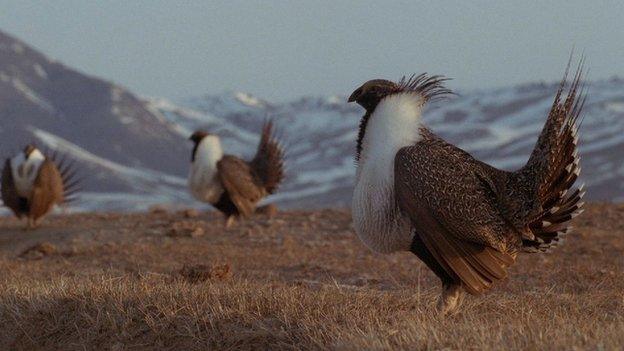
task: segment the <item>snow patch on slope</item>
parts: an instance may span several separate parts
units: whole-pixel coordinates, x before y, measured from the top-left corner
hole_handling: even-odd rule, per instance
[[[43,79],[48,79],[48,74],[40,64],[33,64],[33,68],[38,76]]]
[[[138,167],[128,167],[97,156],[74,144],[64,139],[42,130],[33,127],[30,130],[40,141],[50,148],[69,155],[73,158],[84,162],[90,164],[98,166],[115,173],[117,176],[121,176],[132,182],[136,182],[137,187],[143,187],[149,190],[155,185],[165,184],[171,186],[186,186],[186,179],[152,170]]]
[[[23,81],[18,78],[12,77],[12,83],[16,90],[23,94],[23,96],[41,108],[51,113],[55,112],[55,109],[51,102],[42,97],[28,86]]]
[[[234,92],[234,97],[240,102],[245,105],[252,107],[262,107],[266,106],[266,103],[250,94],[241,92],[236,92],[235,94]]]

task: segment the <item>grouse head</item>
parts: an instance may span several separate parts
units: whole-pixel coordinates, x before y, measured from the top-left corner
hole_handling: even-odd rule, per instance
[[[383,79],[376,79],[368,81],[354,91],[349,97],[348,102],[355,102],[370,112],[372,112],[381,100],[388,95],[398,91],[399,87],[397,84],[391,81]]]
[[[36,151],[38,149],[33,144],[29,144],[24,148],[23,152],[26,159],[28,159],[32,153]]]
[[[212,135],[212,134],[203,130],[197,130],[199,131],[195,131],[189,138],[193,143],[197,145],[198,144],[206,137]]]

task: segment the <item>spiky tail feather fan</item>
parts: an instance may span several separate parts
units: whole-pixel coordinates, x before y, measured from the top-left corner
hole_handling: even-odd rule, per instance
[[[562,94],[565,89],[569,69],[569,65],[555,97],[554,102],[545,125],[529,160],[523,171],[535,176],[536,194],[541,209],[539,213],[531,219],[529,226],[534,238],[524,239],[523,244],[525,251],[532,252],[545,252],[561,243],[564,236],[572,229],[568,222],[583,211],[581,199],[585,193],[583,184],[575,190],[571,190],[581,171],[578,149],[578,130],[580,122],[579,118],[586,98],[584,86],[581,82],[582,71],[582,60],[568,89],[566,98],[562,100]]]
[[[61,154],[56,150],[52,152],[46,150],[45,154],[56,166],[60,173],[63,185],[63,204],[68,204],[77,200],[77,194],[81,191],[80,184],[82,179],[78,175],[78,169],[75,162],[67,157],[67,155]]]
[[[269,119],[263,126],[261,138],[255,157],[250,164],[256,175],[266,189],[269,194],[274,193],[284,178],[284,152],[280,144],[273,135],[273,122]]]

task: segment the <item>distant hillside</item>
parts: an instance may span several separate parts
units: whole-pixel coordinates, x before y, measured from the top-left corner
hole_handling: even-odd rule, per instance
[[[187,193],[185,184],[191,144],[186,139],[195,128],[206,128],[222,136],[227,153],[252,156],[258,140],[257,132],[267,116],[275,119],[282,139],[288,147],[287,180],[274,199],[284,206],[297,208],[347,206],[350,201],[355,169],[353,159],[357,125],[362,112],[358,106],[346,103],[346,97],[305,97],[288,103],[273,103],[239,92],[210,96],[201,96],[176,103],[160,98],[141,99],[125,89],[109,82],[82,74],[48,58],[16,39],[0,32],[0,151],[7,156],[30,141],[66,152],[79,162],[85,177],[85,190],[78,205],[79,209],[144,209],[156,203],[184,206],[197,205]],[[461,91],[459,96],[430,107],[423,119],[434,131],[483,160],[505,169],[519,167],[526,161],[551,105],[557,83],[541,83],[478,91]],[[581,134],[582,178],[588,185],[588,198],[596,200],[624,201],[624,81],[619,79],[592,83]]]
[[[265,116],[274,116],[279,122],[285,142],[289,145],[289,164],[290,176],[285,187],[286,193],[277,196],[293,206],[349,205],[355,169],[353,159],[358,121],[364,110],[355,105],[345,103],[346,97],[333,97],[321,98],[307,97],[289,103],[277,104],[261,100],[242,93],[233,93],[217,96],[203,96],[183,102],[181,107],[161,99],[153,99],[150,103],[184,134],[201,126],[225,136],[227,148],[242,152],[253,148],[256,141],[254,133]],[[449,141],[463,148],[482,160],[504,169],[512,170],[520,167],[526,162],[553,102],[553,98],[558,86],[558,82],[547,84],[543,83],[477,91],[460,91],[458,96],[429,107],[423,117],[426,125]],[[624,80],[615,78],[608,81],[593,82],[589,86],[589,97],[585,107],[580,142],[582,170],[581,179],[588,186],[588,199],[619,201],[624,200]]]
[[[60,143],[67,141],[80,147],[79,153],[74,147],[72,154],[84,168],[81,172],[85,176],[85,189],[91,192],[128,192],[138,194],[159,190],[152,183],[160,183],[161,173],[182,174],[187,164],[185,157],[188,146],[172,129],[170,125],[148,110],[143,102],[125,89],[107,81],[85,75],[50,59],[15,38],[0,32],[0,125],[0,151],[7,156],[32,141],[54,148]],[[148,172],[152,179],[143,182],[131,173]],[[176,179],[177,187],[184,186],[184,179]]]

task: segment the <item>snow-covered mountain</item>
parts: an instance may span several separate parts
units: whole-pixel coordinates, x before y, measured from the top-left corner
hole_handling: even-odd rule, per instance
[[[169,123],[147,109],[144,102],[125,89],[112,83],[80,73],[38,52],[19,40],[0,32],[0,129],[0,151],[5,157],[13,154],[32,141],[38,145],[63,151],[78,162],[85,192],[79,205],[88,208],[110,204],[114,206],[126,206],[124,201],[135,195],[161,201],[170,201],[184,194],[184,199],[188,198],[181,190],[185,182],[184,177],[174,177],[169,174],[182,175],[186,162],[181,156],[187,152],[187,147]]]
[[[204,128],[224,136],[226,147],[233,152],[250,154],[258,140],[255,134],[264,119],[274,117],[280,129],[282,138],[288,147],[288,179],[281,193],[274,198],[295,207],[348,206],[355,171],[353,158],[357,126],[363,111],[358,106],[346,104],[346,97],[304,98],[291,102],[278,104],[262,100],[243,93],[230,93],[217,96],[206,96],[190,99],[178,106],[162,99],[146,100],[153,110],[157,110],[184,135],[197,128]],[[498,167],[511,170],[522,166],[527,160],[551,106],[559,83],[546,84],[540,83],[505,88],[475,91],[461,91],[458,96],[429,107],[424,116],[425,123],[437,133],[481,159]],[[615,78],[608,81],[595,82],[591,84],[581,133],[582,179],[587,185],[589,199],[619,201],[624,200],[624,80]]]
[[[354,104],[345,104],[346,97],[306,97],[286,103],[269,102],[243,93],[226,93],[214,96],[201,96],[174,103],[161,98],[140,98],[118,85],[82,74],[44,56],[20,41],[0,32],[0,152],[7,156],[32,141],[42,146],[63,152],[76,161],[84,178],[82,195],[74,208],[85,210],[145,209],[152,205],[163,203],[173,206],[202,206],[191,199],[186,190],[186,178],[191,149],[188,137],[194,129],[203,128],[222,136],[226,152],[251,157],[255,151],[261,125],[268,118],[274,119],[280,136],[287,148],[287,178],[279,193],[272,198],[283,206],[300,208],[345,206],[349,204],[355,170],[353,158],[357,126],[363,110]],[[549,111],[557,85],[542,83],[478,91],[460,91],[458,96],[429,107],[423,119],[434,131],[483,160],[505,169],[519,168],[526,160]],[[581,133],[582,179],[588,184],[588,198],[596,200],[624,201],[624,80],[614,79],[592,83]]]

